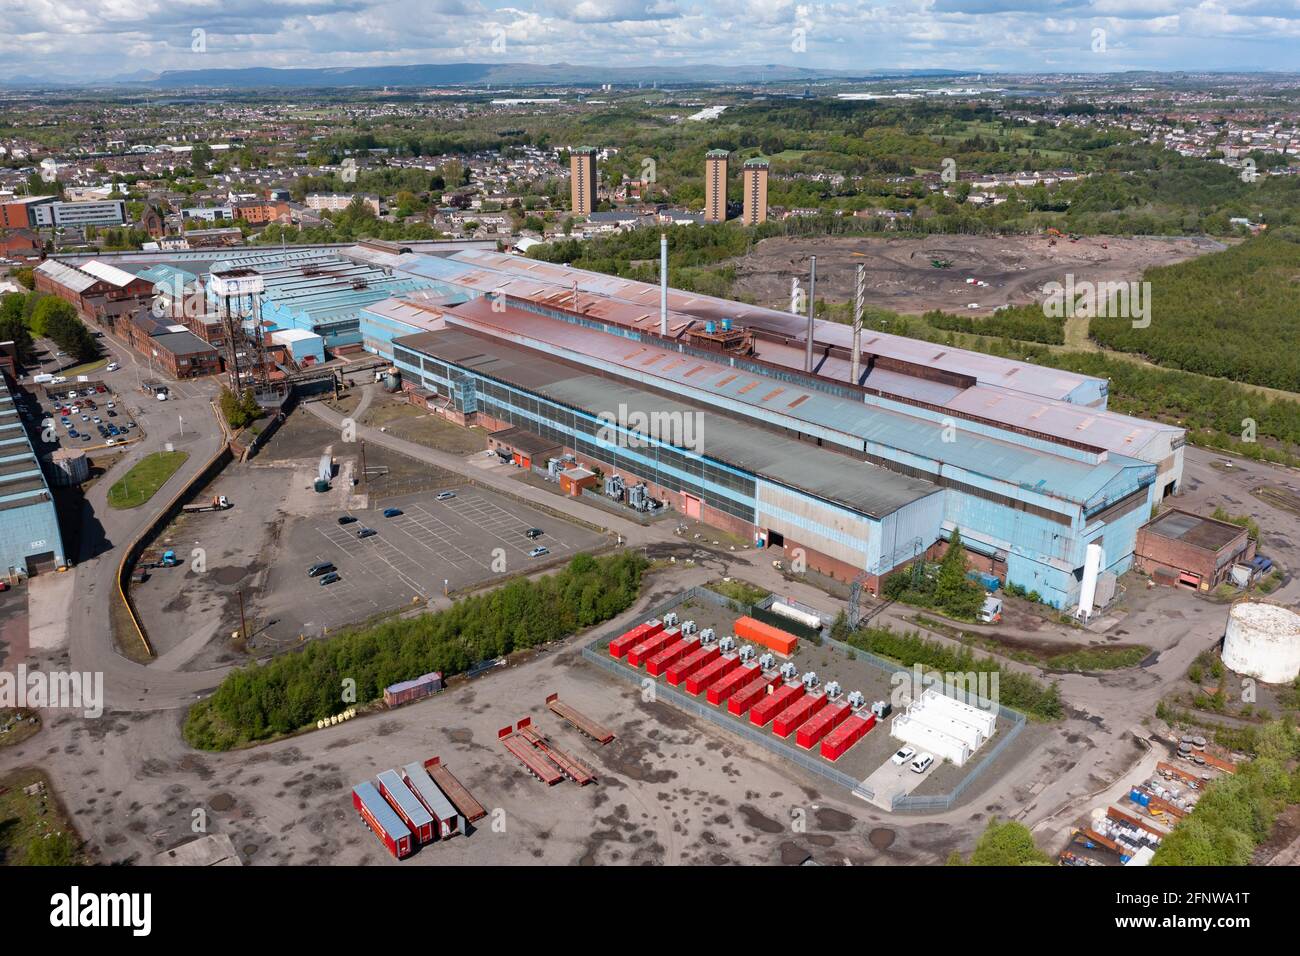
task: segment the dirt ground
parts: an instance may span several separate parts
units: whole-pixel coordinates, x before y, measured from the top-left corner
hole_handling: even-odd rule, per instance
[[[1075,282],[1136,280],[1146,267],[1175,263],[1224,248],[1221,244],[1205,238],[1085,237],[1076,242],[1059,239],[1054,247],[1042,236],[932,236],[921,239],[842,238],[813,239],[777,237],[763,240],[748,255],[725,263],[736,268],[735,294],[769,307],[788,310],[792,277],[798,277],[806,292],[810,255],[817,255],[817,295],[829,302],[851,301],[857,264],[867,265],[867,305],[915,315],[933,309],[984,315],[1004,305],[1026,304],[1043,300],[1042,286],[1052,281],[1063,282],[1066,273],[1074,274]],[[949,268],[934,268],[931,259],[950,260]],[[966,283],[968,276],[989,283],[985,288]],[[979,303],[979,309],[967,309],[969,303]]]

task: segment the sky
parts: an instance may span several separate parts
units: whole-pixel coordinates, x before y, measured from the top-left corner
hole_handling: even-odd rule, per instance
[[[1300,70],[1300,0],[873,0],[796,3],[785,0],[384,0],[0,0],[0,77],[29,76],[68,80],[108,77],[150,71],[260,66],[315,67],[458,62],[594,63],[651,69],[657,64],[775,64],[853,70],[937,68],[991,72],[1105,72],[1129,70]]]

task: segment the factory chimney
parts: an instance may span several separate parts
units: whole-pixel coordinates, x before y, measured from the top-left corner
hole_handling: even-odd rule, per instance
[[[810,257],[810,279],[808,309],[808,316],[805,352],[805,372],[811,375],[813,367],[813,356],[815,301],[816,269],[816,255]]]
[[[666,233],[661,233],[660,248],[660,327],[659,332],[662,337],[668,337],[668,311],[667,304],[668,282],[668,242]]]
[[[851,383],[857,386],[860,382],[860,363],[861,337],[865,295],[865,265],[861,264],[857,265],[852,332]]]

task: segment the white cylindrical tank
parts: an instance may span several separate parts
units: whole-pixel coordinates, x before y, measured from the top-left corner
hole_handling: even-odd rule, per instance
[[[1243,602],[1232,606],[1227,626],[1223,651],[1223,663],[1234,672],[1254,677],[1266,683],[1289,683],[1300,674],[1300,614],[1280,606],[1261,603]]]

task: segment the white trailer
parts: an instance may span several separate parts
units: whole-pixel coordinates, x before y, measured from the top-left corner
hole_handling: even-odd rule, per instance
[[[910,712],[898,715],[892,722],[890,732],[892,736],[910,745],[920,751],[927,751],[935,755],[936,759],[946,759],[957,766],[962,767],[970,755],[970,749],[960,740],[919,721]]]

